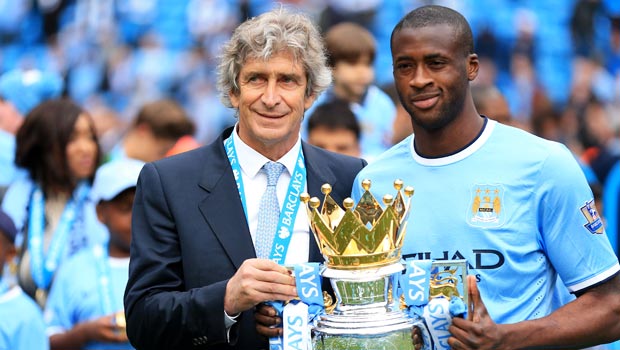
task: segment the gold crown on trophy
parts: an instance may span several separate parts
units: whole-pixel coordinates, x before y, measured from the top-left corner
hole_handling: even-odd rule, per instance
[[[410,201],[414,191],[412,187],[403,188],[403,182],[399,180],[394,180],[394,187],[397,191],[396,197],[386,194],[383,198],[385,210],[370,192],[371,180],[362,180],[362,186],[365,191],[355,208],[352,198],[348,198],[343,201],[344,210],[336,203],[330,195],[332,189],[330,184],[324,184],[321,189],[325,197],[322,207],[319,212],[320,200],[315,197],[311,198],[307,193],[301,194],[300,199],[306,204],[310,225],[323,256],[327,259],[327,266],[336,269],[357,269],[382,267],[400,261],[402,247],[406,230]]]

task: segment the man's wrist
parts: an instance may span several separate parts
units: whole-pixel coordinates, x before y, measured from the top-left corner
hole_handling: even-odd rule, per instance
[[[239,318],[240,313],[231,316],[224,310],[225,317],[224,320],[226,328],[227,329],[231,328],[237,321],[238,316]]]

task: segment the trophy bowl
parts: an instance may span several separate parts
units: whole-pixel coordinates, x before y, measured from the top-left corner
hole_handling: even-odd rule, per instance
[[[312,348],[316,350],[348,349],[353,350],[370,348],[380,350],[396,349],[413,350],[411,337],[412,328],[422,321],[411,318],[401,310],[398,302],[392,296],[392,292],[395,288],[394,283],[394,276],[400,274],[404,266],[398,262],[390,265],[378,268],[359,270],[340,270],[325,268],[322,272],[323,277],[329,278],[337,300],[330,314],[321,315],[312,331]]]

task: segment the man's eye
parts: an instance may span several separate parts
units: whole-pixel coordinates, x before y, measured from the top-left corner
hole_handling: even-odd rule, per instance
[[[445,65],[445,61],[435,60],[429,63],[429,66],[436,68],[441,67]]]
[[[413,69],[413,65],[409,63],[400,63],[396,65],[396,71],[401,74],[408,74]]]
[[[281,77],[281,82],[288,85],[295,84],[297,83],[297,80],[291,77],[283,77],[282,79]]]
[[[251,76],[246,80],[250,83],[259,83],[265,80],[262,77],[258,76]]]

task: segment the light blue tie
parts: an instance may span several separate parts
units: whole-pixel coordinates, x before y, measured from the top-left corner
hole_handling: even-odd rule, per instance
[[[261,199],[258,215],[258,223],[256,235],[256,244],[255,248],[258,258],[268,259],[270,255],[272,245],[276,232],[280,213],[280,209],[277,197],[276,188],[277,181],[279,177],[284,169],[284,164],[269,161],[261,168],[267,172],[267,187]]]

